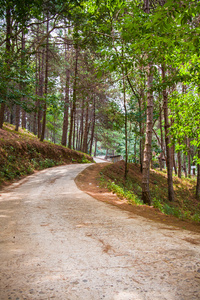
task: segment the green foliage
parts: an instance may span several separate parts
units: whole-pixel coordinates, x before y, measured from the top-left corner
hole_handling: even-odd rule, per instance
[[[170,100],[171,116],[170,116],[173,121],[170,130],[170,132],[173,137],[174,143],[176,142],[176,151],[184,150],[187,154],[187,148],[185,142],[185,137],[191,138],[191,145],[195,146],[198,150],[200,147],[200,104],[198,92],[197,88],[193,87],[193,89],[184,94],[180,94],[177,92],[173,93]],[[200,163],[199,157],[196,157],[196,162]]]
[[[130,204],[136,205],[140,205],[143,204],[141,200],[132,192],[121,186],[110,180],[107,181],[103,175],[101,175],[100,180],[101,187],[102,186],[108,188],[108,190],[114,193],[120,198],[126,198]]]
[[[90,161],[83,155],[81,162],[84,163],[91,163],[91,161]]]
[[[200,213],[196,213],[193,215],[190,213],[192,212],[186,209],[182,211],[181,209],[172,205],[165,203],[164,203],[160,200],[158,198],[154,197],[152,201],[155,208],[160,209],[158,210],[164,214],[169,215],[170,215],[174,216],[180,219],[185,220],[189,219],[196,222],[200,222]]]

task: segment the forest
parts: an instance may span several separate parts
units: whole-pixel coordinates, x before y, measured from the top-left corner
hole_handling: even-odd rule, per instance
[[[167,168],[168,192],[168,201],[174,201],[173,176],[186,177],[196,176],[196,198],[200,199],[200,37],[200,2],[196,0],[107,0],[103,1],[99,0],[1,0],[0,17],[0,129],[6,122],[15,125],[15,132],[21,127],[37,135],[41,142],[46,140],[92,155],[119,154],[123,156],[125,167],[124,177],[128,176],[128,162],[139,163],[142,176],[142,199],[144,203],[151,205],[151,199],[149,186],[150,168]]]

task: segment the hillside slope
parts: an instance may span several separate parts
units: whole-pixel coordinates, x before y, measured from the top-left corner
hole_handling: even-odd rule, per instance
[[[124,160],[116,163],[110,163],[94,164],[90,166],[83,171],[76,177],[75,182],[80,189],[98,200],[105,202],[137,215],[141,216],[156,222],[160,222],[164,224],[194,231],[200,233],[200,206],[198,201],[195,197],[195,182],[193,179],[185,178],[174,178],[174,186],[176,198],[174,202],[169,202],[167,199],[167,182],[166,173],[155,170],[151,170],[151,177],[150,184],[152,200],[153,200],[152,206],[144,205],[141,201],[141,190],[142,178],[139,165],[133,164],[129,164],[128,180],[125,184],[124,179]]]
[[[20,129],[19,132],[14,131],[14,126],[8,124],[4,126],[3,130],[0,129],[0,186],[4,183],[8,182],[14,179],[20,178],[24,176],[32,173],[36,170],[42,170],[42,169],[58,165],[76,163],[82,163],[93,162],[93,159],[89,156],[83,153],[72,150],[62,146],[53,144],[49,142],[40,142],[38,138],[32,134]]]
[[[175,201],[173,202],[168,201],[168,194],[167,175],[166,170],[161,171],[151,169],[150,174],[150,189],[152,200],[152,205],[157,208],[162,212],[168,215],[173,215],[181,219],[189,219],[194,221],[200,223],[200,206],[198,201],[195,196],[195,192],[196,178],[186,178],[182,177],[181,179],[174,175],[173,182],[174,189],[175,195]],[[116,192],[121,196],[127,198],[131,202],[140,203],[142,198],[142,176],[139,165],[135,164],[128,164],[128,177],[126,183],[124,179],[125,166],[123,161],[120,162],[106,166],[102,171],[102,180],[110,190]]]

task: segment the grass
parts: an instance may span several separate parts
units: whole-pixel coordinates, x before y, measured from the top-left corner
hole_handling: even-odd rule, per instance
[[[195,196],[195,188],[196,182],[194,178],[183,178],[181,179],[175,176],[174,181],[175,200],[173,203],[168,201],[167,175],[165,169],[163,172],[156,170],[151,170],[150,175],[150,189],[153,207],[165,214],[174,216],[182,220],[189,220],[200,223],[200,204]],[[101,172],[101,184],[117,195],[122,198],[126,198],[130,204],[137,205],[144,205],[141,199],[142,195],[142,175],[139,166],[135,164],[129,164],[128,167],[129,168],[127,180],[124,180],[124,162],[122,161],[106,166]]]
[[[5,124],[3,130],[0,130],[0,186],[7,182],[9,182],[14,179],[18,179],[26,175],[32,174],[36,170],[40,170],[51,167],[65,164],[78,163],[90,163],[94,160],[89,156],[83,153],[69,149],[60,145],[56,145],[46,141],[40,142],[38,138],[31,133],[27,131],[20,128],[19,132],[16,132],[13,125]]]

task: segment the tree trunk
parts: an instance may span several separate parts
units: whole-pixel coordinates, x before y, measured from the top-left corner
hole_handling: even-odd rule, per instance
[[[84,97],[82,97],[81,112],[80,128],[80,147],[81,151],[83,147],[83,141],[84,125],[84,113],[85,101]]]
[[[185,178],[187,178],[187,173],[186,160],[186,156],[187,155],[183,154],[183,171],[184,169]]]
[[[108,157],[108,148],[106,148],[106,152],[105,159],[109,158]]]
[[[178,157],[178,177],[181,178],[182,170],[182,162],[181,155],[181,151],[178,151],[177,155]]]
[[[76,51],[75,64],[74,81],[73,90],[73,97],[71,113],[70,126],[69,136],[68,143],[68,148],[71,149],[72,145],[72,137],[73,131],[74,117],[76,106],[76,90],[77,82],[78,66],[78,46],[76,43],[75,47]]]
[[[70,71],[68,67],[66,69],[66,80],[65,91],[64,108],[63,128],[62,135],[62,139],[61,144],[64,146],[66,146],[67,142],[68,123],[69,111],[69,93],[70,75]],[[67,46],[67,50],[66,47],[66,43],[65,46],[65,58],[66,62],[68,60],[69,44]]]
[[[196,196],[199,201],[200,199],[200,164],[197,164],[197,177],[196,192]],[[200,159],[200,150],[198,150],[198,159]]]
[[[0,129],[2,129],[3,128],[4,118],[5,107],[5,103],[3,103],[1,104],[0,115]]]
[[[15,125],[15,131],[18,131],[20,123],[20,106],[18,105],[16,105],[16,113],[15,111],[16,119],[15,123],[16,127]]]
[[[11,11],[9,3],[9,1],[6,8],[6,52],[5,50],[6,61],[7,75],[9,75],[10,68],[9,64],[10,58],[11,44],[10,40],[11,36]],[[5,108],[6,106],[4,101],[2,104],[1,102],[0,117],[0,127],[1,129],[3,128],[4,118]]]
[[[173,167],[172,152],[170,147],[169,146],[170,142],[169,131],[170,124],[169,126],[168,111],[168,97],[166,89],[164,87],[163,92],[163,99],[164,115],[165,127],[164,125],[165,131],[165,136],[166,150],[167,162],[166,160],[167,166],[167,171],[168,189],[168,197],[169,201],[174,201],[174,197],[173,180]],[[165,67],[163,63],[162,68],[162,80],[164,84],[165,82]]]
[[[41,103],[41,99],[39,98],[42,98],[44,93],[43,89],[44,79],[44,49],[42,52],[42,55],[39,56],[39,97],[37,102],[38,114],[38,138],[42,137],[41,136],[41,124],[42,118]]]
[[[143,161],[142,182],[142,199],[145,204],[151,205],[151,201],[149,185],[150,170],[151,152],[152,133],[153,131],[153,95],[152,86],[153,80],[152,67],[151,63],[149,63],[148,68],[148,82],[147,103],[147,108],[146,135],[145,141],[144,156]]]
[[[188,157],[188,176],[191,177],[191,157],[190,144],[190,140],[191,139],[187,138],[187,143]]]
[[[36,63],[35,81],[35,92],[37,98],[38,95],[38,87],[39,83],[38,72],[38,54],[36,51],[35,59],[36,59],[35,63]],[[37,122],[37,113],[36,108],[33,113],[33,132],[36,136],[37,132],[36,126]],[[36,105],[37,107],[37,102]]]
[[[23,108],[22,110],[22,128],[24,128],[24,130],[27,126],[26,117],[27,119],[26,112]]]
[[[95,137],[95,146],[94,153],[94,157],[96,157],[97,151],[97,139]]]
[[[126,96],[126,92],[125,79],[125,75],[124,66],[122,66],[123,82],[123,103],[125,116],[124,118],[125,134],[125,171],[124,176],[125,180],[127,180],[128,168],[128,137],[127,120],[127,111]]]
[[[161,140],[161,151],[159,159],[160,169],[160,171],[162,171],[163,165],[164,149],[163,133],[162,120],[162,108],[160,104],[160,109],[159,124],[161,137],[160,142]]]
[[[77,113],[77,131],[76,144],[76,148],[79,152],[80,150],[80,117]]]
[[[24,28],[22,31],[22,52],[21,59],[22,73],[22,77],[26,76],[25,75],[24,63],[25,57],[25,37]],[[26,128],[27,124],[26,120],[27,116],[26,117],[26,112],[22,107],[22,128]],[[21,99],[21,103],[22,105],[25,101],[25,97],[26,96],[22,95]],[[22,94],[25,88],[25,85],[22,81],[21,88],[22,92]]]
[[[90,101],[87,101],[86,112],[85,123],[84,134],[83,143],[83,147],[82,151],[85,153],[87,153],[87,147],[88,131],[88,124],[89,108],[89,104],[88,102]]]
[[[139,149],[140,149],[139,153],[140,161],[140,170],[142,174],[143,165],[143,161],[144,147],[144,126],[142,120],[142,100],[144,100],[144,89],[141,89],[140,96],[139,98],[137,94],[138,93],[136,93],[130,80],[126,69],[126,74],[127,80],[131,89],[133,93],[137,99],[138,100],[139,112],[140,120],[139,120],[140,138],[140,144]],[[136,154],[135,156],[135,162],[136,160]]]
[[[76,131],[76,116],[77,118],[76,113],[76,107],[75,107],[74,112],[73,116],[74,114],[74,118],[73,121],[74,119],[73,130],[72,140],[73,140],[72,144],[72,148],[75,149],[75,145]]]
[[[175,151],[175,145],[172,145],[171,149],[172,157],[172,168],[174,168],[175,175],[177,175],[178,174],[177,169],[175,155],[176,154]]]
[[[95,123],[96,118],[95,111],[96,106],[95,103],[96,105],[95,101],[95,97],[94,95],[93,106],[93,116],[92,123],[91,138],[90,148],[89,153],[91,157],[92,153],[92,148],[94,137]]]
[[[48,55],[49,41],[49,37],[48,33],[49,31],[49,27],[48,12],[47,14],[47,22],[46,31],[47,35],[46,42],[46,57],[45,74],[45,84],[44,89],[45,96],[43,110],[42,130],[41,134],[40,141],[43,141],[45,136],[46,120],[47,102],[48,84],[48,64],[49,60]]]

